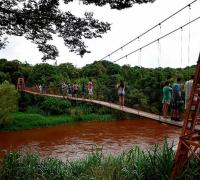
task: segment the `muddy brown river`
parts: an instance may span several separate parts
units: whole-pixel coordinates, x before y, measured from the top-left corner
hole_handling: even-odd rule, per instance
[[[19,150],[31,152],[37,152],[43,156],[49,155],[63,160],[70,159],[68,160],[76,159],[84,157],[95,149],[95,148],[102,149],[103,153],[108,154],[113,154],[115,155],[128,150],[135,145],[139,145],[142,149],[146,149],[155,144],[161,144],[166,136],[169,143],[173,142],[177,144],[181,129],[177,127],[168,125],[151,120],[145,119],[139,118],[141,119],[127,120],[120,120],[104,122],[83,122],[71,124],[61,125],[52,127],[12,132],[0,132],[0,146],[1,156],[5,150]]]

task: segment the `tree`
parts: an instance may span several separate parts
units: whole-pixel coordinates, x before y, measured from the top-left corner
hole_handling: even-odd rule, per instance
[[[146,3],[152,2],[151,3],[155,1],[156,0],[120,0],[122,1],[118,0],[82,0],[83,4],[87,4],[86,5],[90,4],[94,4],[98,6],[103,6],[107,4],[109,4],[112,10],[113,9],[117,9],[119,10],[132,7],[133,5],[134,4],[139,3],[137,4]],[[64,0],[66,1],[68,0]]]
[[[9,123],[11,119],[9,115],[10,115],[11,112],[15,112],[17,110],[18,98],[18,93],[14,86],[14,85],[9,84],[8,81],[4,81],[0,86],[0,119],[0,126],[4,126],[8,123]]]
[[[128,92],[127,97],[126,99],[128,100],[126,100],[128,104],[136,108],[140,108],[145,109],[147,108],[148,98],[145,94],[137,89],[131,89],[129,93]]]
[[[84,42],[84,39],[88,39],[100,37],[110,29],[110,24],[106,22],[101,22],[98,20],[93,18],[93,13],[89,12],[85,13],[85,18],[75,17],[72,13],[68,12],[63,12],[59,9],[60,1],[58,0],[0,0],[0,49],[4,48],[7,43],[7,39],[6,35],[24,36],[28,40],[30,40],[37,45],[38,48],[44,55],[42,59],[44,61],[48,59],[54,59],[58,56],[58,52],[57,48],[48,42],[53,39],[53,34],[55,34],[62,38],[63,38],[65,45],[72,51],[76,52],[82,56],[86,53],[90,52]],[[127,0],[123,1],[115,0],[81,0],[85,4],[94,4],[98,6],[102,6],[108,3],[114,9],[122,9],[130,7],[135,3],[144,3],[153,2],[156,0]],[[61,0],[67,4],[74,0]]]
[[[57,75],[56,67],[48,64],[46,63],[42,63],[44,64],[37,64],[34,66],[29,80],[33,83],[39,84],[43,84],[47,85],[51,82],[57,81],[55,80]],[[57,83],[59,83],[58,81]]]
[[[57,67],[63,76],[64,78],[69,80],[70,79],[74,79],[79,77],[79,70],[71,63],[65,63],[61,64],[58,66]]]
[[[14,85],[15,83],[16,85],[17,79],[20,75],[22,75],[19,71],[20,62],[16,60],[12,60],[14,61],[3,61],[5,62],[1,64],[1,71],[10,75],[11,79],[11,81]]]
[[[0,83],[4,82],[5,80],[9,81],[10,79],[10,77],[8,73],[5,73],[0,71]]]

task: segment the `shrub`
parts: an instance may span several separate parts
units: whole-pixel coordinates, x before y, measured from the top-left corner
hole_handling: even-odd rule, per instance
[[[10,112],[15,112],[17,110],[18,98],[18,94],[17,90],[16,90],[14,85],[9,84],[9,82],[8,81],[4,81],[0,86],[0,119],[0,126],[2,127],[11,122]]]
[[[23,92],[20,92],[19,105],[19,111],[23,111],[21,112],[28,111],[26,110],[30,107],[28,106],[32,106],[36,104],[36,99],[35,101],[36,97],[34,95]]]
[[[59,99],[51,97],[45,97],[44,101],[40,103],[40,107],[45,113],[50,114],[54,114],[54,115],[58,114],[62,114],[67,112],[69,107],[71,106],[71,105],[70,101],[61,99]]]
[[[32,105],[34,106],[28,106],[26,111],[27,113],[38,114],[42,114],[42,111],[38,106],[34,105],[36,106]]]

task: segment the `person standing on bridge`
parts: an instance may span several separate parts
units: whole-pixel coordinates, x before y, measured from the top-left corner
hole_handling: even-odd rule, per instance
[[[189,102],[189,100],[192,88],[194,76],[193,74],[190,79],[191,80],[186,81],[184,86],[185,94],[185,109],[186,109]],[[196,100],[195,98],[194,100]]]
[[[79,88],[79,85],[75,82],[73,85],[73,95],[76,99],[77,97],[78,92]]]
[[[85,98],[87,89],[84,81],[82,83],[82,98]]]
[[[173,84],[172,89],[172,114],[171,119],[174,120],[179,121],[180,119],[180,109],[182,104],[181,89],[180,83],[181,79],[182,78],[177,78],[177,79],[176,83]]]
[[[123,81],[121,79],[120,81],[117,85],[117,91],[118,89],[117,93],[118,91],[119,100],[119,104],[122,108],[124,106],[124,102],[125,92],[125,86]]]
[[[46,91],[47,87],[43,82],[42,87],[42,94],[46,94]]]
[[[93,87],[94,89],[93,83],[91,79],[89,79],[89,81],[87,85],[88,92],[90,100],[91,98],[92,100],[93,94]]]
[[[42,94],[42,85],[40,84],[38,85],[39,91],[39,93]]]
[[[66,85],[64,81],[61,86],[61,90],[63,98],[65,98],[67,85]]]
[[[73,93],[73,85],[69,83],[68,86],[68,97],[71,98]]]
[[[163,89],[163,97],[162,102],[163,106],[162,108],[163,116],[166,118],[168,118],[168,114],[169,106],[171,102],[171,93],[172,89],[169,85],[169,81],[166,81],[164,86]]]

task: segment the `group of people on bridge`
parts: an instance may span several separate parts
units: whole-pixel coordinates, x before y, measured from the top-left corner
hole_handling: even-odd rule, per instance
[[[89,79],[88,83],[82,82],[82,84],[81,86],[75,82],[72,84],[63,82],[61,83],[59,93],[64,97],[75,97],[76,99],[78,92],[82,91],[81,92],[82,98],[85,98],[87,94],[90,99],[94,98],[93,97],[94,92],[94,85],[92,79]],[[120,80],[117,84],[116,86],[119,99],[119,105],[122,107],[124,107],[125,88],[125,86],[124,81]],[[47,86],[39,84],[40,85],[36,85],[36,88],[40,94],[46,94],[47,92]]]
[[[169,81],[166,81],[164,86],[163,89],[163,95],[162,104],[163,102],[162,112],[164,117],[167,118],[169,117],[169,108],[171,108],[171,119],[177,121],[181,120],[180,119],[180,111],[183,106],[184,105],[185,105],[184,108],[186,109],[188,104],[192,87],[193,83],[194,76],[191,76],[190,80],[186,81],[184,85],[185,99],[182,95],[181,84],[181,78],[177,78],[176,82],[171,86]]]
[[[89,79],[88,83],[86,84],[84,81],[82,84],[82,86],[81,86],[75,82],[73,84],[62,82],[60,86],[59,87],[59,91],[60,95],[62,95],[64,97],[74,97],[76,98],[79,91],[80,90],[81,90],[82,98],[86,98],[85,97],[88,93],[89,98],[92,98],[93,96],[93,90],[94,88],[92,79]],[[47,86],[39,84],[39,85],[36,86],[36,90],[37,88],[39,92],[41,94],[46,94],[47,90]]]
[[[89,79],[89,82],[87,84],[84,82],[82,82],[82,86],[81,86],[75,82],[75,83],[72,84],[63,82],[61,85],[60,93],[63,97],[67,96],[68,97],[74,97],[76,98],[78,93],[81,87],[81,90],[82,98],[86,98],[85,97],[88,93],[89,98],[92,98],[93,96],[93,91],[94,87],[92,79]]]
[[[189,101],[190,95],[190,94],[192,87],[194,76],[191,76],[191,79],[185,82],[184,89],[185,94],[185,98],[182,97],[181,83],[181,78],[177,78],[175,83],[173,83],[171,87],[170,85],[170,81],[166,81],[163,88],[163,92],[162,105],[163,103],[162,111],[163,115],[165,118],[169,118],[169,109],[171,109],[171,119],[176,121],[180,120],[180,111],[184,104],[185,102],[185,110]],[[60,86],[60,95],[69,97],[74,97],[76,98],[79,91],[81,90],[82,98],[86,98],[86,94],[91,100],[93,98],[93,94],[94,86],[92,79],[89,79],[88,83],[87,84],[83,82],[81,86],[75,82],[75,83],[72,84],[63,82]],[[117,84],[116,86],[119,99],[119,104],[122,108],[124,107],[125,87],[124,81],[120,80]],[[41,85],[38,86],[38,87],[40,94],[45,94],[46,92],[46,87]]]

